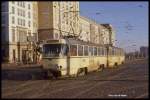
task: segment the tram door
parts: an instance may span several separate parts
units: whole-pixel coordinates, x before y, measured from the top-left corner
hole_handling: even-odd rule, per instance
[[[93,47],[89,47],[89,64],[88,71],[92,71],[94,68],[94,56],[92,55],[94,55],[93,51]]]

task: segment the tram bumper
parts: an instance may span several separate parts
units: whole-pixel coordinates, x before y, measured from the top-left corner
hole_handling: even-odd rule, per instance
[[[58,65],[53,65],[53,67],[51,68],[46,69],[48,70],[48,75],[54,76],[56,78],[61,76],[61,71]]]

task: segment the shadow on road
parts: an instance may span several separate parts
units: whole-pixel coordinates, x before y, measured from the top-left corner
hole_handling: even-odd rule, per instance
[[[20,68],[16,69],[2,69],[1,78],[3,80],[41,80],[46,78],[46,72],[40,68]]]

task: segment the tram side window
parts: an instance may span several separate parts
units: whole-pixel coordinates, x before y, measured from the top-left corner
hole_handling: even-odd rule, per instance
[[[124,56],[124,51],[122,49],[122,56]]]
[[[84,46],[84,56],[88,56],[88,46]]]
[[[100,48],[98,48],[98,56],[100,56]]]
[[[116,50],[116,55],[119,56],[119,50]]]
[[[83,56],[83,46],[79,45],[78,46],[78,56]]]
[[[117,50],[119,49],[115,49],[114,53],[115,57],[117,54]]]
[[[118,56],[120,56],[120,50],[118,50]]]
[[[105,55],[107,55],[107,48],[105,48]]]
[[[107,51],[106,53],[106,48],[104,48],[104,53],[105,57],[106,55]]]
[[[94,47],[94,56],[97,56],[97,47]]]
[[[66,45],[62,45],[62,53],[65,57],[68,53],[69,47],[67,46],[69,45],[64,44]]]
[[[103,49],[104,48],[100,47],[100,54],[102,57],[103,54],[102,48]]]
[[[105,48],[103,48],[103,56],[105,56]]]
[[[103,48],[104,56],[106,55],[106,50],[107,49]]]
[[[113,47],[112,49],[112,55],[114,55],[114,53],[115,49]]]
[[[70,45],[70,56],[77,56],[77,45]]]
[[[109,51],[109,55],[112,55],[112,49],[110,47]]]
[[[118,56],[120,56],[120,50],[118,50]]]
[[[122,51],[120,49],[120,57],[122,55]]]
[[[92,56],[93,56],[93,47],[89,47],[89,55]]]
[[[102,52],[102,57],[104,54],[104,48],[101,48]]]

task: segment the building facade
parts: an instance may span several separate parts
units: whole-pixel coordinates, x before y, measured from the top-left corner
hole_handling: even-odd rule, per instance
[[[15,1],[10,1],[8,2],[2,2],[2,34],[1,34],[3,38],[1,40],[2,45],[2,49],[1,49],[3,59],[8,61],[9,62],[14,62],[18,61],[19,62],[34,61],[35,56],[37,55],[34,51],[35,40],[36,41],[43,41],[49,39],[59,39],[69,35],[78,37],[80,39],[84,41],[91,42],[104,45],[109,44],[114,45],[115,35],[114,31],[111,25],[109,24],[100,24],[88,18],[79,15],[79,2],[77,1],[52,1],[54,2],[48,1],[37,2]]]
[[[109,44],[113,46],[115,46],[115,32],[111,24],[102,24],[100,25],[104,28],[102,28],[103,34],[104,44]]]
[[[31,36],[37,35],[38,21],[37,12],[38,11],[34,9],[38,9],[36,5],[37,5],[36,2],[32,3],[34,2],[16,1],[9,1],[5,2],[2,2],[2,13],[1,11],[2,17],[2,33],[1,35],[3,38],[1,42],[2,44],[2,59],[9,62],[23,62],[29,60],[33,60],[32,57],[33,56],[32,47],[29,45],[32,43],[29,43],[27,38]]]
[[[114,46],[115,44],[115,33],[113,27],[109,24],[99,24],[94,21],[82,16],[80,16],[80,23],[79,21],[80,25],[79,27],[80,31],[80,36],[79,38],[84,41],[89,41],[93,43],[104,45],[108,45],[109,44]]]
[[[79,24],[80,22],[79,29],[79,34],[80,34],[79,38],[84,41],[89,42],[90,42],[90,21],[86,18],[82,16],[80,16],[80,19]]]
[[[79,2],[75,1],[70,2],[66,1],[61,1],[63,2],[57,1],[50,2],[52,1],[48,2],[39,2],[38,4],[39,12],[38,10],[39,20],[39,38],[42,42],[42,40],[51,39],[58,39],[63,37],[64,36],[71,35],[78,36],[79,34]]]

